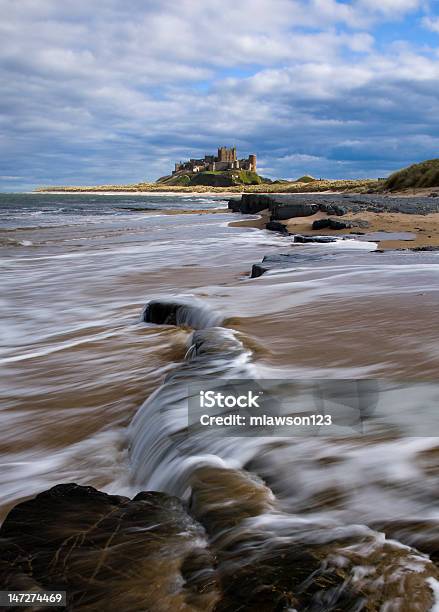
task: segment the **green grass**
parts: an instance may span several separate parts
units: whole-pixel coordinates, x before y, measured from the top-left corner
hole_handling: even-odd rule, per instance
[[[305,175],[299,178],[298,178],[296,182],[308,183],[316,181],[317,179],[309,175]]]
[[[432,159],[416,164],[410,166],[392,174],[385,182],[384,188],[391,191],[415,188],[430,188],[439,186],[439,159]]]
[[[202,186],[225,187],[231,187],[235,185],[259,185],[264,182],[257,173],[243,170],[234,170],[230,171],[204,171],[199,173],[169,176],[161,177],[156,183],[168,186]]]

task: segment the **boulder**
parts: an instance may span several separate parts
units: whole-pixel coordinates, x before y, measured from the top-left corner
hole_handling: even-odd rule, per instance
[[[277,221],[269,221],[266,225],[267,230],[279,232],[283,234],[287,234],[289,233],[286,227],[281,223]]]
[[[329,227],[329,218],[322,218],[324,219],[319,219],[314,221],[312,225],[312,229],[315,230],[319,230],[324,229]]]
[[[196,329],[200,329],[217,325],[221,323],[222,317],[218,314],[210,310],[201,303],[195,301],[172,299],[159,299],[151,300],[145,307],[143,313],[143,320],[148,323],[152,323],[160,325],[174,325],[181,326],[185,325]]]
[[[235,199],[231,199],[228,203],[228,209],[232,211],[233,212],[240,212],[241,204],[241,200]]]
[[[296,202],[298,203],[282,204],[275,204],[271,209],[271,220],[284,220],[292,218],[309,216],[315,214],[318,210],[318,206],[315,204]]]
[[[265,195],[255,194],[243,194],[241,198],[240,207],[239,209],[241,213],[246,214],[255,214],[260,212],[268,208],[270,203],[270,197]]]
[[[252,267],[250,278],[257,278],[261,276],[267,271],[269,270],[269,266],[264,266],[261,264],[253,264]]]
[[[188,514],[184,505],[178,498],[160,492],[141,492],[131,500],[126,497],[106,494],[91,487],[74,484],[61,484],[13,508],[0,529],[0,584],[4,590],[66,590],[68,600],[67,611],[93,612],[99,610],[119,610],[124,612],[182,610],[212,610],[219,599],[219,589],[216,581],[213,558],[208,551],[205,529]]]

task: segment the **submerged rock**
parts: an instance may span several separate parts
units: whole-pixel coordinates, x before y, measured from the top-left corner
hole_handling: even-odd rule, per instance
[[[321,243],[325,244],[328,243],[335,242],[340,238],[333,236],[324,236],[304,235],[296,234],[294,237],[294,242],[299,243]]]
[[[296,264],[300,265],[308,263],[312,261],[318,261],[338,255],[335,253],[305,253],[302,251],[301,253],[281,254],[270,255],[264,256],[261,263],[253,264],[250,278],[256,278],[261,276],[266,272],[272,269],[292,268]]]
[[[143,312],[143,321],[160,325],[175,325],[179,326],[186,325],[195,329],[200,329],[213,326],[219,324],[223,318],[220,315],[210,310],[201,303],[195,301],[189,301],[174,299],[159,299],[155,300],[151,300],[146,306]]]
[[[8,515],[0,530],[0,584],[4,590],[66,590],[68,599],[67,611],[119,610],[123,612],[185,610],[189,611],[212,610],[219,597],[212,557],[208,552],[205,532],[202,526],[189,516],[183,504],[178,498],[159,492],[141,492],[134,499],[102,493],[93,488],[64,483],[16,506]]]

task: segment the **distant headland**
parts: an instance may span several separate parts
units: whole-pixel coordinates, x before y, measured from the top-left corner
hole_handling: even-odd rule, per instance
[[[431,195],[436,195],[439,184],[439,159],[433,159],[415,164],[394,173],[387,178],[337,180],[319,179],[306,175],[294,180],[264,178],[257,173],[257,161],[256,154],[250,154],[247,158],[238,159],[235,147],[219,147],[216,155],[206,155],[202,158],[192,158],[184,162],[177,162],[171,174],[161,177],[155,183],[142,182],[131,184],[87,186],[48,186],[37,188],[36,192],[87,193],[141,193],[148,192],[243,193],[289,193],[312,192],[350,192],[355,193],[408,192],[413,196],[417,191],[421,194],[433,188],[435,192]]]

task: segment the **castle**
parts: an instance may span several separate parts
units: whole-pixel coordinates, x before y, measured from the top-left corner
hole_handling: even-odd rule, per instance
[[[217,156],[211,155],[207,155],[202,159],[191,159],[186,162],[175,163],[175,170],[171,173],[174,175],[187,172],[194,173],[206,171],[242,170],[256,172],[256,155],[252,154],[246,159],[237,160],[236,147],[229,148],[225,147],[218,147]]]

